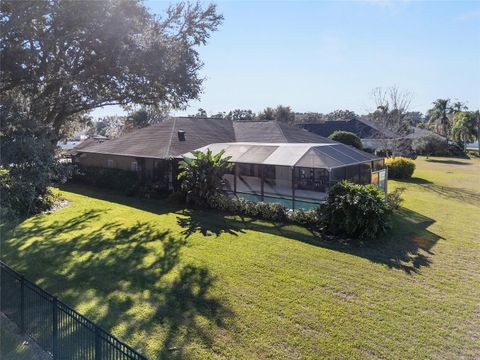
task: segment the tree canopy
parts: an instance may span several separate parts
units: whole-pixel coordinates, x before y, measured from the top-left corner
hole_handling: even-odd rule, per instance
[[[64,130],[71,121],[80,121],[89,110],[107,105],[127,106],[132,104],[157,105],[167,104],[175,109],[185,105],[188,100],[198,98],[203,80],[198,71],[203,66],[196,48],[205,44],[211,34],[221,24],[222,16],[217,14],[215,4],[204,7],[199,4],[180,3],[169,7],[164,17],[160,18],[150,13],[140,0],[66,1],[41,0],[37,1],[19,1],[3,0],[0,6],[1,46],[2,69],[0,89],[5,96],[18,100],[20,96],[24,101],[25,116],[33,122],[50,127],[57,138],[64,137]]]
[[[331,139],[347,145],[349,145],[361,150],[363,148],[361,140],[357,135],[351,132],[345,131],[335,131],[328,137]]]
[[[0,2],[0,57],[1,61],[0,90],[2,95],[0,103],[1,166],[3,170],[1,184],[16,183],[19,189],[2,199],[2,207],[10,207],[15,213],[28,213],[42,208],[50,194],[48,188],[55,179],[64,180],[66,175],[59,165],[57,142],[68,137],[73,131],[90,120],[88,113],[95,108],[111,105],[119,105],[127,109],[142,107],[148,113],[147,109],[183,108],[188,100],[198,98],[202,88],[203,77],[198,73],[202,65],[197,48],[206,43],[211,33],[217,29],[223,18],[217,13],[215,5],[180,3],[169,7],[163,17],[152,15],[140,0],[73,1],[49,0],[24,1],[4,0]]]
[[[295,123],[295,114],[289,106],[279,105],[275,108],[268,107],[258,114],[257,118],[260,120],[274,120],[291,124]]]

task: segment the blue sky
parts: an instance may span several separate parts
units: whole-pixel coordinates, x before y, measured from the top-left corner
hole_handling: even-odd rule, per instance
[[[239,108],[259,111],[267,106],[288,105],[298,112],[310,111],[327,113],[336,109],[350,109],[362,114],[373,109],[372,88],[395,85],[414,94],[411,109],[426,112],[433,100],[441,97],[464,101],[472,109],[480,108],[480,1],[402,1],[373,0],[369,1],[316,2],[258,1],[217,1],[219,11],[225,18],[223,25],[199,51],[205,64],[202,74],[206,79],[200,101],[191,101],[187,110],[176,114],[194,114],[199,107],[204,108],[209,114]],[[168,4],[160,1],[145,1],[146,5],[160,15]],[[98,116],[122,112],[118,107],[96,110],[93,115]]]

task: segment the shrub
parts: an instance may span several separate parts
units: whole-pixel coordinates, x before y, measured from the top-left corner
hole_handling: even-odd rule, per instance
[[[176,192],[172,192],[167,198],[167,202],[173,205],[184,205],[186,201],[185,196],[181,191],[174,191]]]
[[[118,169],[82,166],[78,166],[73,178],[75,180],[90,185],[103,188],[111,189],[122,192],[127,195],[131,195],[136,194],[140,186],[140,182],[137,172]]]
[[[10,209],[1,212],[6,216],[25,216],[47,210],[52,206],[55,200],[51,195],[50,187],[55,184],[64,182],[71,174],[71,166],[60,161],[60,156],[56,149],[56,142],[50,130],[43,128],[34,129],[29,127],[23,128],[24,123],[16,115],[10,120],[14,121],[8,126],[2,123],[2,134],[0,142],[0,166],[1,172],[0,177],[1,207]]]
[[[180,188],[185,195],[187,202],[197,204],[206,204],[210,198],[217,196],[224,193],[225,181],[222,176],[232,167],[229,162],[230,157],[223,157],[224,151],[221,151],[214,156],[209,148],[205,153],[200,151],[192,151],[193,158],[183,157],[179,164],[179,173],[178,178],[181,182]]]
[[[334,235],[341,236],[346,236],[351,239],[372,240],[385,233],[389,227],[391,211],[388,206],[383,200],[383,193],[372,185],[363,186],[354,184],[347,181],[342,181],[334,186],[329,192],[326,203],[320,206],[318,214],[323,230]]]
[[[28,179],[16,178],[12,177],[10,171],[0,167],[0,203],[1,209],[0,214],[3,219],[13,219],[19,216],[23,216],[48,210],[57,202],[57,196],[52,193],[49,187],[39,189],[32,185]]]
[[[399,209],[404,200],[402,196],[406,189],[405,187],[399,187],[394,190],[394,191],[387,194],[387,203],[389,207],[393,210],[395,210]]]
[[[363,148],[361,140],[357,135],[351,132],[337,130],[330,135],[329,138],[333,140],[344,144],[353,146],[354,147],[361,150]]]
[[[296,209],[288,212],[287,214],[289,222],[312,229],[317,229],[319,226],[319,212],[316,210],[310,210]]]
[[[227,196],[216,196],[218,197],[211,198],[209,202],[209,206],[219,210],[261,219],[276,222],[285,222],[288,220],[287,215],[287,209],[283,206],[279,204],[259,202],[256,202],[237,197],[231,198]]]
[[[415,169],[415,163],[411,160],[407,158],[401,157],[394,157],[390,158],[386,158],[385,163],[388,169],[388,174],[389,178],[396,179],[406,179],[411,178]]]
[[[414,139],[412,145],[413,149],[416,153],[420,155],[431,156],[440,156],[448,154],[448,148],[446,140],[445,140],[438,136],[434,134],[430,134]]]

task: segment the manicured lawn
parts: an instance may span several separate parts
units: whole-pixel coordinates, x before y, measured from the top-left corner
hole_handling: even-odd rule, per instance
[[[395,218],[393,231],[383,243],[367,247],[352,247],[323,242],[299,227],[279,227],[271,224],[228,217],[209,211],[184,212],[162,201],[134,199],[74,185],[67,185],[62,192],[72,205],[48,215],[36,216],[21,223],[13,231],[3,228],[1,254],[3,260],[152,359],[165,355],[172,358],[388,358],[480,358],[480,242],[478,235],[480,220],[480,161],[436,158],[429,161],[419,158],[413,180],[406,182],[389,182],[390,189],[400,185],[406,187],[404,208]]]

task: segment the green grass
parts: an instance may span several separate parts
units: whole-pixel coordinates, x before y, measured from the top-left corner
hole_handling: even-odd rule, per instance
[[[66,186],[62,192],[72,205],[53,213],[36,216],[24,221],[13,230],[2,230],[2,259],[16,269],[149,357],[242,359],[261,358],[479,358],[480,353],[480,242],[477,237],[480,220],[480,161],[437,158],[428,161],[419,157],[413,179],[407,182],[389,181],[390,189],[400,186],[406,187],[404,208],[395,216],[393,232],[383,242],[367,247],[355,247],[326,242],[315,238],[304,229],[292,226],[281,227],[268,223],[225,216],[212,211],[183,211],[161,201],[134,199],[74,185]]]

